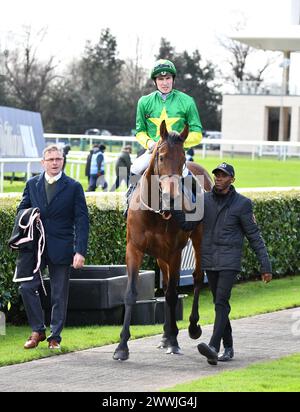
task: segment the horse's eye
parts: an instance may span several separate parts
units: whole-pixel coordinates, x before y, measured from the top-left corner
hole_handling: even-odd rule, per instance
[[[161,161],[159,162],[163,162],[164,158],[163,156],[160,156],[159,160]]]

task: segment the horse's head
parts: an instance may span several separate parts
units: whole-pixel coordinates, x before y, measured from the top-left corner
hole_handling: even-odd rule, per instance
[[[176,199],[180,194],[180,180],[185,162],[185,155],[183,147],[184,142],[188,134],[188,126],[185,126],[184,130],[180,133],[173,131],[168,134],[165,121],[162,121],[160,128],[160,135],[161,137],[153,154],[153,159],[154,174],[159,176],[160,189],[162,194],[162,200],[168,201],[170,199]]]

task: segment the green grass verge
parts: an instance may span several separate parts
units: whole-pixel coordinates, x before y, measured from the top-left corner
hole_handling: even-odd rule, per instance
[[[249,366],[245,368],[233,371],[221,372],[216,375],[205,378],[192,381],[184,384],[180,384],[170,388],[166,388],[161,391],[176,392],[300,392],[300,353],[293,355],[287,356],[274,361],[257,363]]]
[[[231,319],[235,319],[247,316],[270,312],[282,309],[300,306],[300,276],[295,276],[274,280],[268,284],[264,284],[259,281],[238,284],[233,288],[231,301],[232,307]],[[19,327],[8,325],[6,329],[6,335],[0,337],[0,366],[24,362],[31,360],[53,355],[48,349],[45,342],[41,343],[37,349],[31,350],[24,350],[23,346],[25,339],[30,335],[30,329],[26,326]],[[63,331],[62,353],[115,343],[119,342],[119,335],[122,327],[118,326],[100,326],[71,328],[67,326]],[[201,292],[200,303],[200,320],[202,325],[213,323],[214,317],[214,309],[210,291],[206,288]],[[131,327],[131,339],[133,339],[162,333],[162,325],[138,325]],[[184,300],[184,319],[178,322],[178,328],[183,329],[188,327],[188,320],[191,309],[192,297],[190,296]]]
[[[276,159],[265,158],[252,160],[244,157],[225,157],[221,159],[217,157],[208,157],[204,159],[196,155],[195,160],[203,166],[210,172],[219,164],[224,161],[234,166],[236,174],[236,180],[234,184],[237,188],[273,187],[277,187],[300,186],[300,160],[289,159],[286,161],[280,161]]]

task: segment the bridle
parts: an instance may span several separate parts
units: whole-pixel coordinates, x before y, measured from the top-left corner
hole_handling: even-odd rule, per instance
[[[160,176],[159,163],[159,150],[163,147],[168,143],[167,141],[163,141],[162,143],[157,146],[155,155],[154,164],[154,175],[157,175],[159,179],[159,205],[161,205],[162,201],[162,191],[160,182],[167,178],[176,177],[179,181],[181,178],[181,176],[171,174],[167,175]],[[160,208],[159,210],[156,210],[150,207],[143,198],[144,188],[144,182],[146,178],[146,175],[147,169],[146,169],[142,176],[141,180],[140,201],[143,206],[148,210],[160,215],[165,219],[167,220],[171,218],[171,214],[170,211],[165,211]],[[185,166],[186,168],[186,163]]]

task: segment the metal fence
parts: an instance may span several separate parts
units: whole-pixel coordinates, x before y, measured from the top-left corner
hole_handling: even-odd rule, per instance
[[[198,148],[201,152],[202,159],[212,152],[209,148],[219,146],[219,150],[214,150],[214,152],[219,154],[220,159],[224,158],[225,153],[231,156],[240,153],[249,154],[253,160],[258,157],[267,156],[274,156],[281,160],[285,161],[288,157],[300,157],[300,142],[256,141],[258,140],[247,141],[204,138]],[[110,145],[119,143],[121,147],[129,143],[135,144],[139,146],[134,136],[115,136],[93,135],[85,135],[53,134],[46,133],[44,136],[47,142],[64,143],[70,143],[76,139],[79,143],[84,141],[91,147],[96,142],[102,141],[106,142]],[[5,164],[20,163],[26,165],[26,170],[27,178],[31,176],[33,164],[40,163],[41,158],[0,158],[0,193],[3,193]],[[86,163],[87,151],[70,151],[67,157],[67,161],[70,166],[70,176],[79,181],[81,166]],[[107,153],[105,157],[106,167],[106,175],[109,187],[112,185],[115,179],[115,160],[119,153]]]

